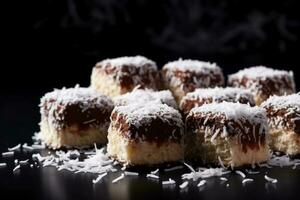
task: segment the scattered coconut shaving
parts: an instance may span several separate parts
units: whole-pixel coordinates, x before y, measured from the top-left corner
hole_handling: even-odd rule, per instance
[[[99,173],[112,172],[116,171],[113,164],[114,161],[108,157],[108,155],[104,152],[106,148],[97,149],[96,147],[95,154],[93,155],[88,155],[87,158],[81,161],[79,160],[80,154],[81,153],[77,150],[70,150],[66,152],[62,151],[56,151],[55,155],[48,155],[43,157],[39,153],[31,155],[33,156],[31,157],[41,163],[43,167],[49,166],[53,166],[57,168],[59,170],[65,170],[72,171],[76,173],[81,173],[79,172],[88,173],[86,172],[93,173]]]
[[[220,177],[220,180],[225,182],[229,180],[228,179],[224,177]]]
[[[183,189],[187,187],[188,185],[188,181],[183,182],[180,186],[179,184],[180,189]]]
[[[18,163],[21,165],[27,165],[29,163],[29,159],[25,159],[27,160],[23,160]]]
[[[159,179],[159,176],[152,174],[147,174],[146,177],[149,178]]]
[[[248,178],[242,180],[242,184],[248,183],[249,182],[253,182],[255,180]]]
[[[176,166],[174,167],[173,167],[165,169],[163,170],[166,172],[174,171],[180,169],[185,168],[182,166]]]
[[[223,168],[199,168],[198,171],[196,171],[192,168],[190,168],[192,172],[190,173],[184,174],[182,175],[182,179],[193,179],[195,181],[201,178],[203,179],[217,176],[221,176],[232,172],[227,170],[226,170]]]
[[[34,150],[34,148],[30,146],[26,143],[25,142],[22,146],[22,148],[23,150],[32,151]]]
[[[247,177],[246,176],[242,171],[236,170],[235,173],[241,176],[243,179]]]
[[[126,176],[122,173],[121,175],[112,181],[112,183],[116,183],[121,180]]]
[[[156,170],[149,172],[152,174],[157,174],[159,171],[159,169],[156,169]]]
[[[202,186],[206,184],[206,180],[201,180],[197,185],[198,187]]]
[[[165,181],[162,182],[163,185],[168,185],[177,183],[172,179],[170,177],[169,180]]]
[[[94,180],[91,181],[95,184],[98,183],[101,179],[107,175],[107,172],[106,172],[102,174],[101,174]]]
[[[272,183],[276,183],[279,181],[277,179],[269,177],[270,176],[265,175],[264,177],[266,181],[267,179],[267,181]]]
[[[129,176],[139,176],[139,173],[135,172],[132,172],[126,171],[125,170],[124,175]]]
[[[7,163],[0,163],[0,169],[3,168],[7,167]]]
[[[13,147],[9,148],[8,147],[8,151],[13,151],[20,150],[21,146],[21,144],[19,144]]]
[[[2,157],[6,158],[4,157],[10,157],[14,156],[14,152],[12,151],[8,151],[10,152],[4,152],[2,153]]]
[[[13,173],[14,172],[20,169],[20,167],[22,166],[18,165],[13,169]]]

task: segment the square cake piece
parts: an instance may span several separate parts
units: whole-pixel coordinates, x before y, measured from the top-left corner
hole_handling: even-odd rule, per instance
[[[131,104],[136,103],[142,104],[154,101],[155,102],[165,104],[172,107],[176,109],[178,108],[177,104],[172,94],[169,90],[155,91],[148,89],[136,89],[131,92],[125,94],[114,98],[114,102],[116,106],[122,106]]]
[[[135,56],[133,57],[121,57],[113,59],[107,59],[97,63],[92,71],[91,80],[91,87],[102,93],[111,97],[113,97],[124,94],[131,91],[136,87],[139,86],[139,88],[147,88],[157,90],[161,88],[160,74],[157,68],[156,63],[142,56]]]
[[[271,149],[278,151],[283,152],[289,155],[296,155],[300,154],[300,94],[291,94],[293,95],[279,96],[272,96],[260,106],[266,109],[267,113],[270,130],[269,136],[270,144]]]
[[[193,92],[187,93],[187,95],[183,97],[180,103],[180,109],[182,113],[186,116],[192,108],[200,106],[202,106],[203,104],[214,103],[212,102],[219,103],[224,101],[229,102],[237,102],[250,105],[253,106],[255,105],[254,98],[251,92],[250,91],[245,89],[228,87],[224,88],[217,87],[215,88],[205,88],[197,89]]]
[[[256,104],[259,105],[271,96],[276,95],[280,96],[286,94],[291,94],[295,92],[295,86],[293,73],[292,71],[278,70],[270,68],[263,66],[257,66],[255,67],[247,68],[228,76],[228,85],[230,86],[244,88],[249,89],[253,93]]]
[[[183,159],[183,137],[184,129],[182,119],[180,113],[175,109],[164,104],[153,102],[141,104],[131,104],[124,106],[119,106],[115,107],[111,115],[111,123],[108,132],[108,140],[107,151],[109,155],[125,165],[151,165],[169,162],[179,161]]]
[[[40,109],[41,114],[40,131],[39,136],[44,143],[51,148],[55,149],[63,147],[83,147],[93,145],[94,143],[101,144],[106,144],[107,140],[107,132],[110,121],[110,114],[114,107],[112,100],[96,91],[90,88],[82,88],[76,87],[67,89],[55,90],[46,94],[41,98]]]
[[[164,84],[167,89],[171,90],[177,102],[179,103],[182,97],[188,93],[193,91],[197,88],[204,88],[220,86],[224,85],[224,79],[223,74],[221,68],[214,63],[205,62],[196,60],[185,60],[179,59],[179,60],[167,63],[162,69],[162,73]]]
[[[246,104],[227,102],[220,103],[216,103],[206,104],[192,109],[187,117],[186,121],[185,148],[185,152],[186,158],[195,161],[200,161],[205,164],[214,164],[235,167],[250,164],[260,163],[266,161],[269,157],[269,148],[266,140],[266,136],[268,129],[267,119],[265,110],[259,107],[252,107]]]

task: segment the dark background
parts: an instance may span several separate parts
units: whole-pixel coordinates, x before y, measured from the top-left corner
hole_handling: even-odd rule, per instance
[[[32,0],[30,1],[7,1],[8,7],[1,7],[1,35],[0,100],[0,152],[6,151],[6,148],[21,142],[31,142],[31,135],[39,129],[38,124],[40,119],[38,106],[40,97],[54,88],[71,87],[78,83],[82,86],[89,86],[91,69],[96,62],[109,57],[127,56],[140,54],[155,60],[160,67],[168,61],[181,57],[218,62],[226,75],[242,68],[260,64],[276,68],[294,71],[298,88],[300,84],[296,70],[300,65],[300,28],[299,7],[296,0],[250,1],[235,0],[221,1],[209,0],[205,1],[187,0],[142,0],[138,1],[124,0]],[[299,172],[287,169],[270,171],[281,180],[280,184],[273,192],[269,192],[263,178],[248,188],[241,187],[240,180],[234,181],[229,191],[217,185],[203,193],[194,190],[183,194],[175,190],[163,191],[158,184],[150,184],[143,179],[134,180],[110,190],[106,184],[93,187],[90,179],[72,174],[57,173],[55,169],[23,171],[20,176],[12,176],[13,158],[9,170],[0,171],[0,198],[53,199],[113,198],[117,199],[128,198],[140,199],[183,198],[230,199],[234,198],[245,199],[299,199]]]
[[[54,88],[71,87],[78,83],[82,86],[89,86],[91,69],[96,62],[109,57],[127,56],[140,54],[155,60],[160,67],[168,61],[182,57],[217,62],[223,69],[226,75],[242,68],[260,64],[272,67],[296,71],[299,66],[299,42],[300,28],[299,7],[296,0],[275,1],[244,1],[234,0],[222,1],[208,0],[196,1],[162,0],[158,1],[106,0],[33,0],[20,2],[10,1],[10,7],[4,11],[5,16],[2,20],[1,31],[5,35],[1,37],[2,43],[1,82],[0,116],[1,121],[0,142],[5,143],[15,142],[17,136],[19,140],[29,140],[32,132],[38,130],[39,112],[38,106],[40,96]],[[300,84],[297,78],[295,83]]]

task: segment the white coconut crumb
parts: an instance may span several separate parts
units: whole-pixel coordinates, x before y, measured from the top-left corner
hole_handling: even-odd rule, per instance
[[[5,168],[7,167],[7,163],[0,163],[0,169]]]
[[[156,169],[156,170],[149,172],[152,174],[157,174],[159,171],[159,169]]]
[[[104,173],[99,175],[98,176],[95,180],[92,180],[92,181],[94,184],[98,183],[101,179],[107,175],[107,172]]]
[[[248,183],[249,182],[253,182],[255,180],[248,178],[242,180],[242,184]]]
[[[176,180],[174,180],[170,178],[168,179],[170,180],[164,181],[161,183],[164,185],[168,185],[177,183],[174,181]]]
[[[4,157],[10,157],[14,156],[14,152],[12,151],[8,151],[10,152],[4,152],[2,153],[2,157],[6,158]]]
[[[173,167],[165,169],[163,170],[166,172],[174,171],[180,169],[185,168],[182,166],[176,166],[174,167]]]
[[[184,162],[183,164],[187,166],[192,172],[196,172],[194,168],[190,165]]]
[[[183,182],[181,185],[179,185],[180,190],[181,189],[183,189],[187,187],[188,185],[188,181]]]
[[[13,147],[9,148],[8,147],[8,151],[15,151],[20,150],[21,146],[21,144],[19,144]]]
[[[125,164],[121,169],[123,172],[126,168],[126,167]]]
[[[202,180],[197,184],[197,188],[198,187],[202,186],[206,184],[206,180]]]
[[[235,173],[241,176],[243,179],[247,177],[246,176],[242,171],[236,170]]]
[[[121,175],[113,180],[112,183],[116,183],[121,180],[126,176],[122,173]]]
[[[19,164],[19,160],[17,159],[15,159],[14,162],[15,165]]]
[[[270,176],[265,175],[264,177],[266,181],[267,179],[267,181],[272,183],[276,183],[279,181],[277,179],[269,177]]]
[[[147,174],[146,177],[149,178],[159,179],[159,176],[152,174]]]
[[[30,167],[33,168],[35,166],[32,164],[30,164]]]
[[[225,182],[229,180],[228,179],[224,177],[220,177],[220,180]]]
[[[217,176],[221,176],[230,173],[230,171],[228,171],[223,168],[201,168],[197,171],[192,172],[190,173],[184,174],[182,175],[182,179],[193,179],[195,181],[201,178],[203,179]]]
[[[226,183],[226,187],[229,187],[231,185],[227,184]]]
[[[139,173],[135,172],[124,171],[124,175],[129,176],[139,176]]]

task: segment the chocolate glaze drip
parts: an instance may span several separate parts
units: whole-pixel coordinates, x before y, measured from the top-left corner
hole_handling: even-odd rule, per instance
[[[160,145],[169,140],[176,142],[180,142],[182,138],[183,134],[183,127],[177,126],[175,121],[170,120],[167,122],[162,121],[160,118],[153,118],[150,123],[143,123],[143,121],[140,122],[142,125],[138,127],[131,124],[127,122],[126,116],[116,113],[118,112],[113,112],[111,116],[111,122],[110,126],[115,129],[119,131],[124,138],[138,142],[140,140],[150,142],[154,142]]]
[[[225,115],[218,115],[198,113],[192,115],[188,115],[186,119],[186,126],[187,132],[193,134],[197,134],[197,130],[205,131],[206,128],[209,128],[214,134],[217,130],[221,130],[217,137],[221,137],[222,132],[224,127],[226,128],[228,136],[225,136],[229,138],[237,136],[239,137],[239,142],[241,145],[243,152],[247,152],[248,148],[253,149],[258,149],[266,143],[265,141],[266,135],[266,130],[264,129],[260,132],[261,124],[254,124],[250,123],[248,119],[240,119],[239,122],[232,120],[227,119]]]
[[[51,109],[52,105],[55,101],[54,99],[50,99],[40,106],[43,106],[42,112],[42,116],[46,118],[50,118],[54,119],[53,124],[54,122],[57,129],[63,129],[68,127],[75,126],[77,131],[82,130],[88,129],[92,127],[96,127],[103,126],[104,123],[108,123],[111,112],[113,109],[113,105],[107,105],[106,107],[100,108],[95,107],[91,108],[83,109],[80,103],[70,103],[67,105],[62,104],[58,106],[54,113],[53,111],[53,116],[49,116],[49,110]],[[90,101],[91,105],[96,102]]]

